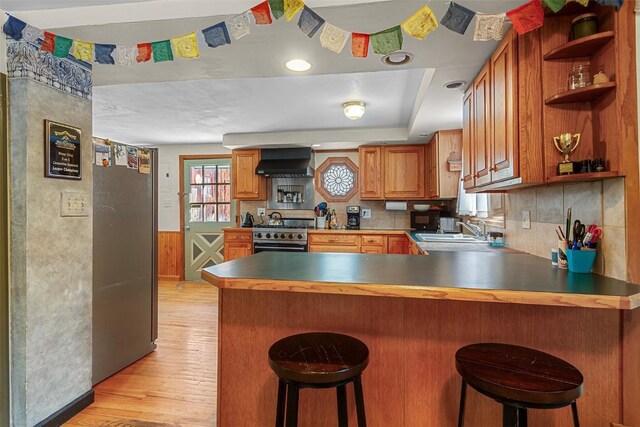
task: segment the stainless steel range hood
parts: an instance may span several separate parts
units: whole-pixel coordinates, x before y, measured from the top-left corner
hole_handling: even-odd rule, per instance
[[[314,175],[314,158],[311,148],[285,148],[281,149],[261,149],[261,159],[256,168],[255,173],[261,175],[272,177],[282,177],[286,178],[305,177],[312,178]]]

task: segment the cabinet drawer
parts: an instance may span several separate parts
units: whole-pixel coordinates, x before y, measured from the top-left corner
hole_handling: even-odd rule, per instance
[[[385,254],[386,252],[385,248],[382,246],[361,246],[361,248],[360,253],[367,254]]]
[[[345,245],[339,246],[341,245],[309,245],[309,252],[322,252],[345,253],[360,253],[360,249],[357,245],[351,246]]]
[[[316,244],[324,244],[343,245],[347,245],[358,246],[358,235],[348,234],[309,234],[309,242],[311,245]]]
[[[383,246],[384,244],[384,236],[382,235],[362,235],[361,238],[361,245],[379,246]]]
[[[227,242],[242,242],[251,243],[252,241],[252,236],[251,232],[225,232],[224,235],[224,241]]]

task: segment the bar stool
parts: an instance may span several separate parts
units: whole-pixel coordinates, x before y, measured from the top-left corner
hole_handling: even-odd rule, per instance
[[[297,427],[299,388],[337,388],[338,423],[340,427],[347,427],[348,421],[346,394],[346,384],[353,382],[358,423],[358,427],[366,427],[365,412],[361,381],[361,374],[368,364],[369,350],[363,342],[350,336],[334,333],[315,332],[295,335],[283,338],[272,345],[269,350],[269,365],[279,378],[276,418],[276,427],[284,426],[286,405],[286,427]]]
[[[503,427],[527,427],[527,408],[546,409],[562,408],[571,404],[574,426],[579,427],[579,422],[576,401],[582,394],[583,377],[579,370],[567,362],[549,354],[529,348],[506,344],[490,343],[477,343],[460,348],[455,354],[456,368],[462,379],[458,426],[463,427],[467,383],[477,391],[495,400],[503,405]]]

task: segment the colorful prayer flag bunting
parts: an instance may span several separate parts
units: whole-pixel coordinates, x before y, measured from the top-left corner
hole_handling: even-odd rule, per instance
[[[595,0],[596,2],[602,6],[612,6],[617,8],[615,9],[619,9],[623,6],[624,0]]]
[[[93,59],[94,44],[90,42],[82,41],[78,40],[74,40],[73,45],[73,55],[76,59],[87,62],[91,62]]]
[[[349,37],[349,32],[341,29],[329,23],[325,23],[323,30],[320,36],[320,40],[322,47],[330,50],[336,53],[340,53],[343,49]]]
[[[531,0],[531,1],[512,10],[507,12],[506,14],[510,19],[515,30],[516,30],[520,36],[542,26],[544,21],[544,11],[540,2],[540,0]]]
[[[173,38],[171,40],[173,46],[173,50],[177,56],[183,58],[188,59],[199,58],[199,50],[197,42],[197,38],[195,33],[196,32],[179,37]]]
[[[221,22],[217,24],[202,30],[206,43],[211,47],[215,48],[223,45],[230,44],[231,42],[230,38],[225,22]]]
[[[173,61],[173,52],[172,54],[171,44],[170,40],[165,40],[161,41],[151,42],[152,47],[153,57],[154,62]]]
[[[114,65],[115,61],[112,54],[116,48],[116,45],[110,44],[97,44],[97,42],[94,46],[94,50],[95,60],[97,63],[109,65]]]
[[[123,66],[132,66],[134,63],[134,59],[136,56],[136,46],[117,46],[116,51],[116,64]]]
[[[303,9],[297,24],[300,29],[304,33],[311,39],[315,34],[322,26],[326,21],[305,5]]]
[[[284,0],[284,14],[287,21],[291,21],[296,14],[302,10],[304,6],[304,2],[301,0]]]
[[[561,10],[564,6],[566,4],[567,0],[544,0],[545,4],[555,13],[556,13]]]
[[[504,13],[500,14],[486,14],[476,13],[476,23],[474,37],[474,41],[502,40],[503,28],[506,15]]]
[[[271,12],[271,13],[275,19],[278,19],[284,15],[284,0],[268,0]]]
[[[3,32],[14,40],[19,41],[23,35],[23,31],[27,25],[26,23],[19,19],[9,15],[7,20],[3,26]]]
[[[589,3],[590,0],[572,0],[580,4],[585,7],[587,7]]]
[[[41,50],[46,51],[53,53],[55,48],[55,34],[48,32],[44,31],[44,37],[43,42],[41,45]]]
[[[448,10],[440,22],[442,25],[450,30],[460,34],[464,34],[475,15],[475,12],[463,6],[459,5],[454,2],[451,2]]]
[[[53,55],[57,57],[64,58],[68,56],[71,48],[73,44],[73,40],[72,39],[56,35],[54,41],[54,48]]]
[[[251,7],[251,11],[254,17],[255,21],[257,25],[267,25],[272,23],[272,20],[269,6],[269,2],[266,0],[252,8]]]
[[[33,43],[37,43],[38,39],[42,39],[44,36],[43,30],[41,30],[28,24],[25,27],[22,32],[22,37],[25,41]]]
[[[401,49],[403,42],[403,38],[400,25],[372,34],[371,35],[371,43],[375,53],[385,55]]]
[[[352,36],[352,41],[351,45],[352,55],[356,57],[364,58],[368,56],[368,49],[370,38],[370,34],[356,33],[352,33],[351,38]]]
[[[433,12],[429,7],[425,5],[410,17],[401,25],[403,30],[408,34],[422,41],[427,35],[438,27],[438,22]]]
[[[233,17],[226,21],[227,27],[234,39],[238,40],[246,35],[250,34],[249,19],[246,13],[242,13]]]
[[[141,43],[136,45],[138,54],[137,53],[136,62],[141,63],[150,61],[152,56],[152,47],[151,43]]]

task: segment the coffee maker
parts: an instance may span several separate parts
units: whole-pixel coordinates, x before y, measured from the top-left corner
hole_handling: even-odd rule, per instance
[[[347,223],[346,228],[349,229],[356,230],[360,229],[360,220],[361,210],[360,206],[347,206],[346,211],[347,209]]]

